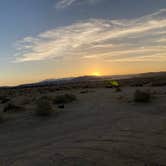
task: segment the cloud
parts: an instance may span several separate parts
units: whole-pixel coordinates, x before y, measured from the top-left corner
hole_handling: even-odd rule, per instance
[[[60,1],[56,3],[56,7],[57,9],[61,9],[66,8],[72,5],[77,2],[83,2],[80,0],[58,0]],[[91,4],[95,3],[95,2],[99,0],[84,0],[84,3],[86,1]]]
[[[157,12],[140,18],[129,20],[118,20],[92,19],[82,22],[78,22],[71,25],[50,30],[42,33],[34,37],[28,37],[24,38],[16,43],[16,62],[23,62],[44,60],[61,57],[65,59],[72,57],[73,58],[83,59],[96,58],[100,58],[106,61],[138,61],[149,61],[154,60],[161,61],[166,60],[166,41],[164,37],[166,30],[166,9],[161,10]]]
[[[78,0],[61,0],[56,4],[56,8],[59,8],[57,9],[61,8],[65,8],[71,5]]]

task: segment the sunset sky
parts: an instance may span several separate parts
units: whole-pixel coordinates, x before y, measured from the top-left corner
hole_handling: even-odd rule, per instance
[[[156,71],[166,71],[166,0],[0,0],[0,19],[1,23],[0,28],[0,86],[9,85],[15,85],[25,83],[34,82],[50,78],[58,78],[85,75],[108,75],[121,74],[138,73]]]

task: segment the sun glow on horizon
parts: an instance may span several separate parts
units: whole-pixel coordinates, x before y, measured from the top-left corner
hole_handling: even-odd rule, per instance
[[[90,75],[97,76],[101,76],[101,73],[99,72],[94,72]]]

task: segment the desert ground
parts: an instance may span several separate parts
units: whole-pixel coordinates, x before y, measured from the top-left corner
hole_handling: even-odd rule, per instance
[[[28,92],[22,92],[10,95],[10,101],[20,106],[25,109],[15,112],[7,112],[3,113],[6,119],[0,126],[0,166],[166,166],[166,86],[160,87],[122,87],[122,92],[115,92],[115,89],[109,88],[92,88],[85,91],[79,88],[75,89],[60,90],[43,93],[39,93],[37,90],[32,93]],[[42,95],[53,96],[64,93],[71,93],[78,97],[76,101],[64,105],[64,108],[57,108],[57,105],[52,105],[53,109],[61,110],[57,113],[54,113],[50,116],[42,117],[34,115],[35,104],[35,99]],[[133,100],[133,94],[136,89],[146,90],[150,89],[153,94],[152,100],[147,103],[135,103]],[[6,104],[0,104],[0,111],[2,112]]]

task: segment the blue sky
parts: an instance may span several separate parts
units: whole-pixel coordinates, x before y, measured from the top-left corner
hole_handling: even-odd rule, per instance
[[[151,71],[160,71],[166,69],[165,46],[166,42],[165,38],[166,34],[166,0],[75,0],[0,0],[0,18],[1,22],[0,35],[0,85],[13,85],[23,83],[36,81],[48,78],[55,77],[53,78],[89,74],[97,72],[103,74],[121,74]],[[143,66],[144,70],[140,67],[140,63]]]

